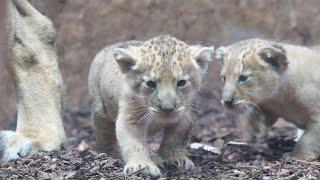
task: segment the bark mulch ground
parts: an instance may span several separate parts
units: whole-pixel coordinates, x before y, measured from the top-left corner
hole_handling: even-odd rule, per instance
[[[191,141],[203,143],[214,146],[218,142],[222,145],[221,154],[217,154],[203,150],[188,149],[188,155],[194,162],[197,168],[193,171],[185,171],[177,169],[175,166],[167,166],[163,171],[163,179],[261,179],[265,180],[274,179],[286,179],[290,180],[303,179],[320,179],[320,161],[310,161],[312,162],[293,160],[287,161],[281,159],[281,155],[292,150],[295,144],[293,135],[295,132],[295,128],[275,128],[269,132],[267,144],[261,145],[250,144],[248,145],[228,145],[228,141],[236,139],[240,131],[236,120],[226,117],[214,111],[203,110],[200,114],[201,119],[198,125],[192,134]],[[82,111],[66,111],[65,124],[68,134],[68,143],[67,150],[63,151],[43,152],[39,154],[0,164],[0,179],[151,179],[138,172],[126,177],[123,173],[123,162],[119,159],[113,159],[103,154],[96,153],[94,149],[94,139],[90,121],[90,113]]]

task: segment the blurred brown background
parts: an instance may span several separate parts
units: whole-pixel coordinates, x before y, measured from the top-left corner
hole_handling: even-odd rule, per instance
[[[144,40],[160,34],[170,34],[191,43],[212,44],[216,46],[224,45],[247,38],[258,37],[304,45],[318,44],[320,40],[320,0],[270,0],[266,1],[260,0],[231,0],[227,1],[217,0],[98,0],[30,0],[34,6],[53,20],[58,33],[57,47],[60,59],[60,65],[66,88],[66,114],[84,114],[84,121],[88,121],[89,105],[87,83],[87,77],[90,64],[96,53],[108,44],[133,39]],[[15,122],[15,102],[11,85],[1,60],[0,69],[0,94],[0,128],[14,128]],[[203,99],[203,106],[210,113],[222,113],[219,104],[220,81],[218,77],[219,66],[212,61],[202,93],[207,98]],[[67,122],[71,118],[66,118]]]

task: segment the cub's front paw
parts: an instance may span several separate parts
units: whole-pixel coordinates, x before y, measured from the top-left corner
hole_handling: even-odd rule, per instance
[[[124,170],[125,174],[129,175],[136,172],[141,171],[146,174],[147,174],[153,178],[159,178],[161,175],[160,169],[152,162],[129,162],[124,168]]]
[[[162,165],[169,164],[174,165],[182,169],[189,170],[195,169],[194,168],[195,166],[192,160],[190,160],[187,156],[183,155],[178,156],[165,158],[160,158],[160,160],[158,160],[158,163]]]
[[[246,133],[245,134],[241,140],[242,141],[250,143],[255,143],[262,144],[266,142],[267,138],[267,131],[265,130],[261,130],[263,131],[255,132],[250,132],[250,131]]]

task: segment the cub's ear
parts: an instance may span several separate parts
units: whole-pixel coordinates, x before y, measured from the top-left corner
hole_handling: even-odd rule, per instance
[[[224,63],[224,61],[223,60],[227,52],[227,48],[223,46],[219,47],[215,52],[215,58],[220,65],[222,66]]]
[[[208,67],[208,64],[211,60],[212,62],[214,51],[214,46],[209,47],[197,46],[191,46],[191,53],[193,54],[195,61],[195,65],[199,70],[204,72],[206,71]]]
[[[113,55],[120,68],[123,73],[127,73],[131,71],[136,63],[136,59],[132,56],[124,49],[118,48],[119,49],[115,49],[115,51]]]
[[[259,51],[259,55],[263,61],[262,64],[266,64],[271,67],[278,72],[282,72],[286,69],[288,65],[287,56],[286,52],[282,46],[278,45],[275,45],[270,47],[264,48]]]

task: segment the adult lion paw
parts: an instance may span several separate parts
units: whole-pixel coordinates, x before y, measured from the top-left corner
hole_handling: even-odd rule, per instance
[[[38,143],[28,138],[27,138],[17,135],[17,133],[10,131],[1,131],[0,134],[0,162],[5,162],[25,156],[36,153],[38,150]]]
[[[125,174],[129,175],[136,172],[141,171],[146,174],[147,174],[153,178],[159,178],[161,176],[161,172],[159,168],[152,162],[144,162],[140,161],[142,162],[129,162],[124,168],[124,170]]]

